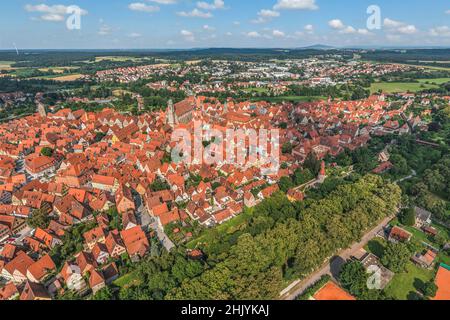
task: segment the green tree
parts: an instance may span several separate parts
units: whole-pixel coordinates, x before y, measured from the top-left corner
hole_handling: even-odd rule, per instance
[[[40,153],[42,153],[40,154],[44,156],[51,157],[53,154],[53,149],[52,149],[48,147],[44,147],[45,148],[42,148]]]
[[[411,253],[409,249],[407,244],[403,243],[389,243],[387,246],[383,256],[381,259],[382,264],[393,272],[398,273],[403,272],[411,256]]]
[[[290,154],[292,151],[293,147],[291,143],[289,142],[287,142],[282,145],[282,153],[285,154]]]
[[[307,157],[304,162],[303,165],[303,167],[310,170],[314,176],[318,176],[317,175],[319,172],[321,167],[321,163],[313,153],[311,151]]]
[[[92,299],[95,300],[111,300],[113,299],[113,295],[112,290],[108,287],[106,287],[100,290],[95,293]]]
[[[410,226],[414,226],[415,224],[415,212],[413,208],[407,208],[403,210],[400,216],[400,221],[403,225]]]
[[[47,228],[48,224],[50,223],[51,219],[45,209],[34,209],[31,216],[27,221],[28,225],[33,228],[39,228],[43,229]]]
[[[436,296],[437,290],[438,289],[436,285],[433,281],[431,281],[424,284],[422,290],[421,290],[423,294],[427,297],[432,298]]]
[[[358,297],[364,294],[364,292],[368,290],[367,285],[368,274],[366,272],[364,267],[361,262],[357,261],[347,262],[343,267],[339,275],[339,280],[343,287],[343,288],[347,289],[350,293]]]

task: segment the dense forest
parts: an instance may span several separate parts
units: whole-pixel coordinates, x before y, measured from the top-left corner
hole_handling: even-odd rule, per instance
[[[303,203],[292,203],[280,192],[256,206],[247,224],[231,234],[223,234],[218,231],[211,241],[200,245],[207,258],[203,260],[190,260],[181,252],[182,248],[170,254],[164,253],[160,256],[149,256],[135,267],[139,284],[120,289],[119,298],[126,299],[275,299],[288,281],[308,274],[323,263],[327,258],[361,238],[364,233],[381,219],[397,212],[401,196],[398,186],[388,183],[378,176],[368,175],[354,182],[338,186],[327,197],[320,200]]]

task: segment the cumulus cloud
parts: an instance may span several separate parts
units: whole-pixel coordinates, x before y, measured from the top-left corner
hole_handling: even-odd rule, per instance
[[[255,31],[252,31],[247,33],[246,32],[246,36],[250,38],[258,38],[262,36],[257,32]]]
[[[328,23],[330,27],[337,30],[344,29],[345,27],[344,23],[341,20],[337,19],[332,19],[334,20],[330,20]]]
[[[209,31],[215,31],[216,29],[214,27],[207,25],[203,25],[203,29]]]
[[[314,26],[310,24],[306,25],[305,25],[304,29],[306,33],[312,34],[314,31]]]
[[[64,20],[66,15],[73,12],[69,12],[70,6],[60,5],[51,5],[51,6],[44,4],[36,4],[38,5],[27,4],[24,9],[28,12],[33,12],[40,13],[39,20],[48,21],[58,22]],[[81,15],[87,15],[88,11],[80,8]]]
[[[204,2],[205,1],[197,2],[197,7],[204,10],[214,10],[223,9],[225,8],[225,4],[223,0],[214,0],[212,3]]]
[[[99,31],[98,32],[99,35],[103,36],[111,34],[112,30],[113,29],[109,26],[105,24],[102,24],[100,27]]]
[[[274,9],[277,10],[316,10],[319,8],[315,2],[315,0],[278,0],[278,2],[274,5]]]
[[[339,33],[344,34],[368,35],[372,35],[373,34],[366,29],[362,29],[364,28],[357,29],[352,26],[348,26],[343,23],[340,19],[333,19],[328,22],[328,25],[332,28],[336,30],[338,30]]]
[[[185,41],[194,42],[195,40],[195,36],[193,32],[186,30],[181,30],[180,33],[183,37]]]
[[[139,33],[133,32],[128,35],[130,38],[138,38],[143,36]]]
[[[429,34],[434,37],[450,37],[450,27],[446,26],[437,26],[439,27],[432,28],[430,29]]]
[[[157,6],[147,5],[147,4],[139,2],[135,2],[137,3],[133,3],[129,4],[128,8],[133,11],[137,11],[151,13],[159,11],[161,9]]]
[[[272,35],[275,37],[279,38],[283,38],[285,37],[285,33],[279,30],[273,30]]]
[[[156,3],[164,5],[176,4],[177,2],[177,0],[147,0],[147,1]]]
[[[254,23],[264,23],[269,21],[275,18],[280,16],[280,13],[277,11],[266,9],[262,9],[257,13],[258,17],[257,19],[251,21]]]
[[[177,12],[177,15],[184,17],[203,18],[211,18],[214,16],[209,12],[205,12],[196,8],[191,11],[187,12],[185,11]]]
[[[409,24],[399,21],[394,20],[389,18],[385,18],[383,22],[383,24],[388,30],[388,32],[393,33],[408,34],[412,34],[417,33],[418,29],[413,25]]]

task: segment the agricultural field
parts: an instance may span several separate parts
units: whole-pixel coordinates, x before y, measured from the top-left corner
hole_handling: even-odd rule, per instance
[[[62,82],[75,81],[80,79],[85,75],[79,74],[69,74],[67,75],[51,75],[39,77],[33,77],[32,79],[54,80],[55,81]]]
[[[372,84],[370,89],[371,93],[375,93],[381,90],[386,93],[412,92],[417,92],[423,90],[429,89],[438,88],[438,85],[431,84],[427,84],[423,82],[416,82],[418,83],[410,82],[412,83],[404,82],[377,82]],[[427,79],[427,81],[437,80],[439,79]]]
[[[434,84],[439,85],[445,83],[450,82],[450,78],[438,78],[434,79],[419,79],[417,80],[421,83],[430,84]]]
[[[11,70],[14,69],[10,66],[15,63],[12,61],[0,61],[0,71],[3,70]]]
[[[101,56],[95,58],[95,62],[107,61],[122,62],[128,61],[139,62],[143,60],[142,58],[133,57],[127,56]]]
[[[70,70],[79,69],[76,67],[49,67],[47,68],[39,68],[38,70],[42,72],[46,72],[53,71],[55,73],[61,74],[64,73],[65,70]]]

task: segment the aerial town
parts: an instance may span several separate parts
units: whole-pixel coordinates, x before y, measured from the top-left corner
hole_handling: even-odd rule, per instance
[[[213,300],[396,300],[450,300],[450,49],[441,48],[413,49],[316,46],[293,49],[61,50],[0,50],[0,300],[175,300],[190,301]],[[176,13],[180,17],[196,17],[225,10],[224,1],[199,4],[197,11]],[[256,23],[267,23],[281,15],[277,10],[289,2],[315,5],[316,1],[279,0],[273,11],[261,12]],[[333,19],[328,25],[342,34],[367,34]],[[51,7],[28,5],[26,12],[60,14]],[[130,11],[159,12],[145,3],[130,4]],[[389,19],[383,25],[404,28],[410,35],[412,27]],[[192,42],[194,35],[183,29],[182,35]],[[302,30],[302,36],[312,34],[313,26]],[[261,33],[251,38],[274,39]],[[177,2],[151,1],[162,6]],[[203,32],[212,32],[213,28],[205,24]],[[285,33],[272,31],[273,38]],[[105,35],[110,31],[102,24]]]
[[[305,210],[327,193],[322,190],[357,181],[355,174],[376,174],[390,181],[406,181],[418,172],[389,151],[402,139],[427,148],[440,149],[441,145],[419,138],[428,132],[436,110],[448,110],[450,97],[434,93],[388,92],[381,91],[359,98],[329,97],[307,101],[284,99],[282,94],[296,86],[322,90],[329,86],[347,85],[362,75],[381,76],[425,69],[421,67],[339,61],[340,56],[283,61],[284,68],[275,63],[246,63],[218,62],[207,68],[198,62],[170,68],[157,65],[111,69],[96,72],[90,81],[132,84],[141,79],[150,79],[139,92],[128,95],[138,111],[118,111],[113,105],[125,97],[124,93],[94,100],[82,95],[58,96],[55,102],[47,105],[46,92],[36,92],[32,98],[35,108],[34,113],[5,120],[0,126],[1,185],[0,224],[2,299],[34,299],[97,298],[102,295],[116,295],[132,288],[137,265],[165,252],[183,253],[186,260],[203,264],[210,249],[203,240],[211,236],[211,229],[233,231],[234,221],[242,219],[247,224],[254,224],[255,214],[275,197],[286,197],[288,203]],[[170,136],[181,128],[193,135],[196,123],[206,132],[211,129],[224,133],[228,130],[279,130],[279,171],[263,174],[259,164],[237,164],[226,159],[213,164],[173,162],[170,157],[175,144]],[[352,252],[351,261],[357,261],[364,267],[378,265],[382,271],[382,290],[396,274],[388,269],[372,247],[409,242],[412,237],[431,239],[410,254],[410,266],[430,272],[436,267],[437,296],[448,297],[448,269],[438,261],[448,261],[448,229],[433,221],[432,206],[427,208],[411,205],[414,224],[405,230],[400,220],[383,225],[368,242],[371,246]],[[356,298],[325,274],[324,286],[312,295],[313,299]],[[145,89],[183,92],[184,98],[168,99],[166,106],[148,110]],[[165,78],[169,75],[200,74],[210,80],[201,84],[153,79]],[[28,98],[22,91],[2,94],[3,107],[18,105]],[[232,98],[246,87],[273,93],[266,98],[251,96],[244,100]],[[360,149],[377,153],[373,164],[357,163]],[[280,293],[283,297],[296,297],[296,290],[301,290],[294,285]],[[77,106],[81,103],[99,105],[93,112]],[[219,143],[204,139],[203,146]],[[301,74],[286,71],[301,67]],[[396,210],[401,210],[402,205],[397,198]],[[224,76],[232,81],[217,81]],[[241,73],[230,72],[238,66]],[[216,97],[207,93],[222,93]]]

